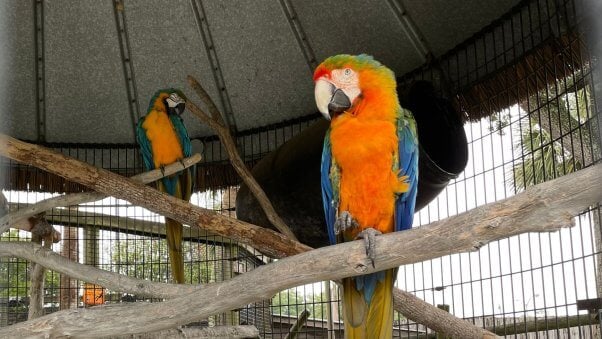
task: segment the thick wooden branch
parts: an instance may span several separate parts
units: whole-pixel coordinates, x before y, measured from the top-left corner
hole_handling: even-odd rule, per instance
[[[0,217],[4,217],[9,211],[9,207],[8,202],[2,191],[0,191]],[[0,232],[0,234],[2,233],[4,232]]]
[[[21,208],[4,216],[0,212],[0,235],[20,221],[27,218],[52,209],[58,207],[77,205],[104,199],[108,195],[95,192],[84,192],[64,195],[43,200],[35,204],[29,206],[25,208]],[[159,169],[153,170],[136,175],[129,178],[146,184],[160,179],[166,176],[176,173],[197,163],[201,160],[201,154],[195,154],[190,157],[183,159],[182,163],[178,162],[169,165],[165,167],[163,172]]]
[[[208,285],[195,291],[161,303],[106,306],[80,310],[68,310],[55,313],[30,321],[0,329],[0,335],[26,336],[43,335],[55,336],[67,334],[74,336],[96,336],[111,328],[124,334],[156,331],[197,320],[212,314],[223,312],[259,300],[266,299],[281,290],[303,284],[364,274],[422,261],[454,253],[476,250],[488,242],[527,232],[548,232],[572,225],[572,217],[594,204],[602,201],[602,164],[541,184],[515,196],[498,202],[483,206],[456,216],[418,228],[376,237],[375,268],[366,257],[364,243],[357,241],[317,249],[278,261],[221,283]],[[437,332],[454,333],[444,321],[431,327]],[[493,336],[490,332],[482,330],[478,335],[460,333],[463,338]],[[421,323],[429,319],[409,318]]]
[[[232,137],[228,128],[225,124],[221,115],[215,104],[203,87],[190,74],[187,79],[189,84],[209,109],[211,117],[190,101],[187,102],[186,107],[203,122],[211,127],[218,135],[227,152],[232,165],[257,199],[268,219],[281,233],[293,240],[298,240],[294,234],[286,224],[280,217],[275,210],[269,199],[264,191],[254,178],[237,151],[236,145]]]
[[[96,191],[125,200],[188,225],[194,225],[211,232],[219,234],[261,250],[266,254],[275,258],[279,258],[309,250],[310,248],[279,233],[225,216],[210,210],[195,206],[180,199],[175,198],[143,184],[103,169],[97,168],[85,163],[39,146],[23,142],[0,133],[0,155],[22,163],[40,168],[91,188]]]
[[[28,312],[28,320],[38,318],[44,315],[44,310],[43,306],[44,302],[44,289],[46,268],[44,266],[34,262],[31,267],[30,280],[30,292],[29,294],[30,300]],[[44,249],[50,250],[52,243],[52,235],[51,235],[45,239],[36,239],[32,238],[32,242],[40,244]]]
[[[45,248],[38,244],[27,242],[9,242],[1,242],[0,251],[0,257],[15,257],[24,259],[41,265],[49,269],[69,276],[79,280],[100,285],[111,290],[125,292],[143,297],[171,298],[191,292],[199,288],[199,286],[154,282],[142,279],[135,278],[104,270],[99,269],[93,266],[78,263]]]
[[[295,339],[299,333],[301,329],[305,324],[306,323],[309,316],[310,316],[310,312],[306,309],[304,309],[298,317],[294,324],[292,325],[284,339]]]
[[[138,335],[118,336],[107,338],[110,339],[175,339],[180,338],[211,339],[215,338],[220,339],[237,339],[260,338],[259,331],[255,326],[249,325],[238,325],[234,326],[226,326],[204,327],[200,328],[192,327],[188,327],[176,329],[172,329]]]

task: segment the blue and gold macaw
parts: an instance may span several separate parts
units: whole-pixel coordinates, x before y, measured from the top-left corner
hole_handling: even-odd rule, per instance
[[[418,170],[418,144],[416,124],[411,112],[401,108],[397,95],[394,73],[368,55],[338,55],[327,59],[316,68],[314,75],[316,103],[319,110],[331,122],[325,138],[321,164],[323,202],[329,237],[331,244],[363,238],[367,241],[367,252],[370,259],[374,258],[373,237],[377,234],[411,229],[417,192]],[[346,338],[391,338],[393,326],[393,289],[397,268],[371,274],[343,279],[343,300]]]
[[[164,167],[191,155],[191,143],[186,129],[180,116],[185,110],[185,98],[181,91],[172,88],[157,91],[150,101],[147,115],[141,118],[137,125],[136,135],[140,147],[145,169],[150,170]],[[183,224],[166,217],[166,236],[173,279],[178,283],[184,283],[184,275],[182,251],[182,242]],[[194,166],[164,178],[157,182],[157,188],[161,191],[181,199],[189,201],[192,193],[194,176]]]

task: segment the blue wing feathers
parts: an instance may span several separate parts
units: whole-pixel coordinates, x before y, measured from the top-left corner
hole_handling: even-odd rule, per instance
[[[170,114],[169,117],[175,130],[181,144],[184,157],[189,157],[192,155],[192,151],[191,142],[188,133],[181,117],[176,115]]]
[[[144,167],[146,171],[154,169],[154,163],[153,158],[150,141],[147,137],[146,132],[142,126],[143,122],[144,124],[145,117],[141,117],[138,122],[136,129],[136,136],[138,143],[140,146],[140,150],[143,160]]]
[[[324,139],[321,166],[321,175],[322,197],[327,228],[330,244],[336,244],[336,238],[334,232],[334,225],[336,216],[336,212],[333,203],[334,198],[332,182],[329,175],[332,162],[330,139],[329,130]]]
[[[419,155],[415,128],[412,130],[411,123],[406,119],[413,119],[410,114],[409,117],[402,112],[398,124],[398,144],[400,176],[408,176],[407,180],[410,186],[409,190],[398,197],[396,202],[395,215],[395,231],[406,230],[412,227],[413,218],[415,207],[415,201],[417,192],[418,174],[418,155]]]

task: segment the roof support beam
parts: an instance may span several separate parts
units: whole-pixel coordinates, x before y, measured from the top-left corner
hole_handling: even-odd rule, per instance
[[[280,0],[280,3],[283,10],[298,43],[303,53],[305,59],[309,67],[311,74],[318,65],[315,54],[312,48],[300,22],[292,4],[290,0]]]
[[[46,121],[45,88],[45,60],[44,37],[44,0],[33,0],[34,16],[34,38],[35,60],[36,91],[37,133],[37,142],[46,142]]]
[[[214,78],[215,83],[222,103],[224,119],[232,136],[237,135],[237,127],[230,100],[221,68],[207,20],[204,8],[201,0],[191,0],[191,5],[193,10],[199,33],[202,39]]]
[[[125,13],[124,0],[113,0],[113,4],[114,14],[119,44],[125,83],[129,111],[132,124],[132,135],[134,142],[136,142],[135,131],[137,122],[140,117],[140,109],[136,86],[135,75],[131,57],[131,51],[127,29]]]

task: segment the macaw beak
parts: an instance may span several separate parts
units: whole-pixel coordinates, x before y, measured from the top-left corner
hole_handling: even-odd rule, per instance
[[[175,93],[172,93],[169,97],[165,99],[167,106],[169,115],[170,114],[175,114],[180,115],[184,112],[185,108],[185,100],[183,99]]]
[[[352,104],[350,99],[342,89],[336,88],[336,86],[325,79],[321,78],[316,81],[315,88],[315,96],[316,104],[318,109],[326,119],[330,120],[334,117],[342,113],[350,108]]]

